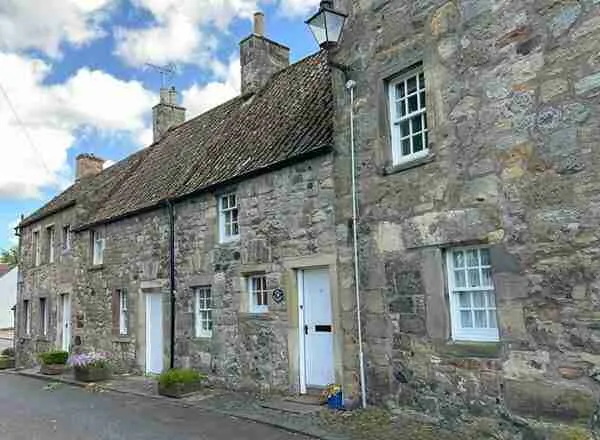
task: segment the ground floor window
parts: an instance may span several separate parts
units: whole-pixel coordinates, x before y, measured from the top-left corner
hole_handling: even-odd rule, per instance
[[[250,297],[250,313],[264,313],[268,312],[268,299],[267,280],[265,275],[255,275],[248,278],[248,290]]]
[[[498,332],[495,292],[492,277],[492,269],[489,249],[484,247],[469,247],[449,249],[447,253],[448,279],[450,294],[450,305],[453,339],[465,341],[497,341],[499,337]]]
[[[194,312],[195,336],[199,338],[207,338],[212,336],[213,320],[212,314],[213,310],[213,303],[211,290],[211,286],[194,287]]]
[[[23,308],[24,328],[23,326],[24,331],[27,336],[31,335],[31,314],[30,301],[28,300],[24,300],[23,303]]]
[[[39,302],[40,304],[40,334],[41,336],[45,336],[47,335],[48,323],[48,315],[47,302],[46,298],[40,298]]]

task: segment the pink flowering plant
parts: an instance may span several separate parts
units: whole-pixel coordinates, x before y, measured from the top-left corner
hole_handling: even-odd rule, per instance
[[[76,369],[101,368],[108,368],[111,362],[109,354],[105,352],[94,351],[92,352],[77,354],[72,355],[69,361],[69,364]]]

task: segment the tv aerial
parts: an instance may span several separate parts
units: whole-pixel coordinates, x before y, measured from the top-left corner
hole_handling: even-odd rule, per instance
[[[160,76],[161,80],[161,88],[165,88],[170,79],[173,77],[177,70],[176,66],[172,62],[165,65],[158,65],[150,63],[145,63],[145,65],[157,72]]]

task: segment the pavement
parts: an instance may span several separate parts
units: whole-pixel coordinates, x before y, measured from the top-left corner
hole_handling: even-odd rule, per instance
[[[189,440],[249,440],[253,439],[270,440],[308,440],[312,438],[241,418],[229,416],[221,412],[190,405],[173,404],[168,400],[156,399],[125,393],[104,392],[96,388],[81,388],[58,382],[46,382],[12,373],[2,373],[0,377],[0,439],[5,440]]]

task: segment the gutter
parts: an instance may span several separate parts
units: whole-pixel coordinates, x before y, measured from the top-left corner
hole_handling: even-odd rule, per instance
[[[175,323],[176,303],[175,268],[175,236],[174,231],[175,221],[173,204],[171,200],[167,199],[165,202],[167,207],[169,222],[169,274],[170,282],[169,280],[170,290],[170,369],[174,368],[175,358]]]

